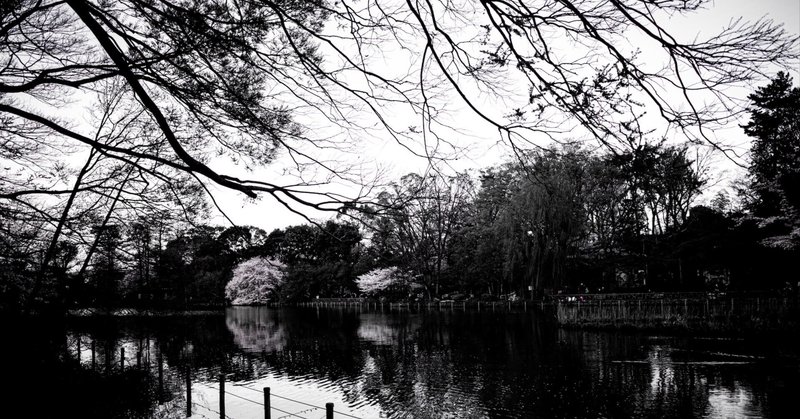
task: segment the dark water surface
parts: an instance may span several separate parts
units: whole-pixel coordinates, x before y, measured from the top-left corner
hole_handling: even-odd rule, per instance
[[[171,418],[186,417],[186,370],[189,374],[193,417],[219,418],[218,375],[226,372],[226,414],[233,419],[264,418],[261,389],[267,386],[272,390],[272,417],[323,418],[325,402],[334,402],[337,412],[365,418],[387,418],[712,417],[793,417],[800,398],[798,346],[789,339],[726,339],[562,330],[538,319],[536,313],[408,311],[380,312],[328,309],[275,309],[240,307],[217,313],[149,318],[72,318],[65,324],[49,322],[24,323],[5,321],[2,357],[11,390],[4,390],[4,403],[22,414],[2,417]],[[120,369],[120,348],[125,348],[124,368]]]

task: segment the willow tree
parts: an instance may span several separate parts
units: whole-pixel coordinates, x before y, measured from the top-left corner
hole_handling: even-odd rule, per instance
[[[564,285],[567,258],[576,254],[577,246],[582,242],[586,227],[586,211],[585,202],[587,165],[592,157],[586,152],[570,146],[562,150],[550,150],[526,156],[522,164],[517,164],[512,196],[508,204],[509,208],[498,221],[498,227],[502,233],[501,245],[505,255],[505,275],[516,279],[521,295],[525,296],[527,286],[531,290],[553,289]]]

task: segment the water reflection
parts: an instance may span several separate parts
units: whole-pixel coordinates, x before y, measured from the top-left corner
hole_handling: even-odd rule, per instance
[[[215,315],[178,316],[155,319],[74,319],[70,324],[37,328],[16,326],[9,333],[15,345],[5,346],[2,359],[14,360],[15,399],[28,404],[33,417],[60,417],[69,416],[117,418],[185,417],[187,373],[194,414],[213,418],[218,405],[218,375],[226,372],[229,392],[226,414],[235,419],[263,418],[263,408],[245,399],[261,400],[259,391],[268,385],[279,398],[273,398],[273,408],[317,418],[323,411],[293,401],[320,406],[333,401],[339,411],[361,417],[422,418],[611,417],[779,417],[794,402],[799,375],[796,347],[753,341],[698,339],[562,330],[537,320],[534,313],[407,312],[380,313],[345,310],[234,308]],[[68,387],[54,397],[59,409],[40,403],[35,391],[54,385]]]
[[[270,352],[283,350],[286,345],[286,336],[283,326],[277,319],[277,312],[263,307],[254,307],[244,310],[238,309],[230,310],[226,317],[226,326],[233,335],[234,343],[239,347],[248,352]]]

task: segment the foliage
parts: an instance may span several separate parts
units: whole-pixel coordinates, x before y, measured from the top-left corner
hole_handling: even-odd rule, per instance
[[[382,257],[381,264],[399,264],[419,272],[429,295],[437,295],[447,270],[449,248],[454,235],[465,219],[474,190],[472,179],[464,173],[449,177],[432,174],[423,177],[413,173],[404,176],[387,191],[380,196],[381,204],[389,209],[374,222],[373,245],[378,247],[377,253]]]
[[[766,217],[800,211],[800,153],[800,87],[793,87],[791,77],[785,73],[779,73],[777,77],[765,86],[760,87],[748,98],[753,102],[750,111],[750,120],[744,127],[745,132],[753,138],[750,169],[752,198],[748,204],[756,216]]]
[[[255,257],[239,263],[233,270],[231,279],[225,287],[225,296],[233,305],[265,304],[274,298],[276,291],[281,285],[284,279],[286,266],[278,261],[260,257]]]
[[[269,236],[280,239],[276,246],[278,257],[288,265],[286,281],[281,290],[281,297],[289,301],[305,300],[321,296],[349,295],[355,291],[353,267],[359,258],[359,244],[362,237],[358,227],[352,224],[329,221],[320,226],[304,225],[287,227],[282,234],[275,232]]]

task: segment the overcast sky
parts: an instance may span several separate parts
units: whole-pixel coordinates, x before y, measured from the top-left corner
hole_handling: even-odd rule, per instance
[[[671,23],[672,30],[678,35],[692,36],[718,32],[731,20],[740,16],[747,20],[754,20],[766,16],[782,24],[789,33],[800,34],[800,0],[717,0],[714,8],[686,17],[675,18]],[[240,225],[253,225],[267,230],[305,222],[303,218],[284,208],[270,196],[265,196],[257,202],[246,201],[240,194],[215,188],[215,195],[220,206],[233,221]],[[365,140],[364,147],[354,154],[358,164],[385,171],[385,178],[395,179],[409,172],[426,170],[427,162],[423,159],[414,157],[396,144],[384,139],[370,142]],[[452,164],[456,170],[478,169],[490,166],[509,158],[508,151],[500,147],[488,147],[496,142],[491,130],[484,126],[466,123],[460,127],[476,138],[486,137],[486,141]],[[729,181],[742,174],[741,170],[721,156],[714,156],[711,182],[717,190],[729,186]],[[728,142],[745,151],[748,147],[748,139],[735,123],[726,130],[715,133],[719,137],[724,136]],[[270,179],[280,178],[286,167],[285,159],[277,161],[266,170],[251,174]],[[458,115],[454,116],[454,120],[475,121],[475,116],[465,114],[463,118]],[[220,215],[213,215],[211,222],[217,224],[228,224]],[[325,214],[306,211],[307,216],[316,219],[326,218]],[[800,73],[800,67],[793,72],[796,82]],[[332,188],[347,192],[346,186]]]

